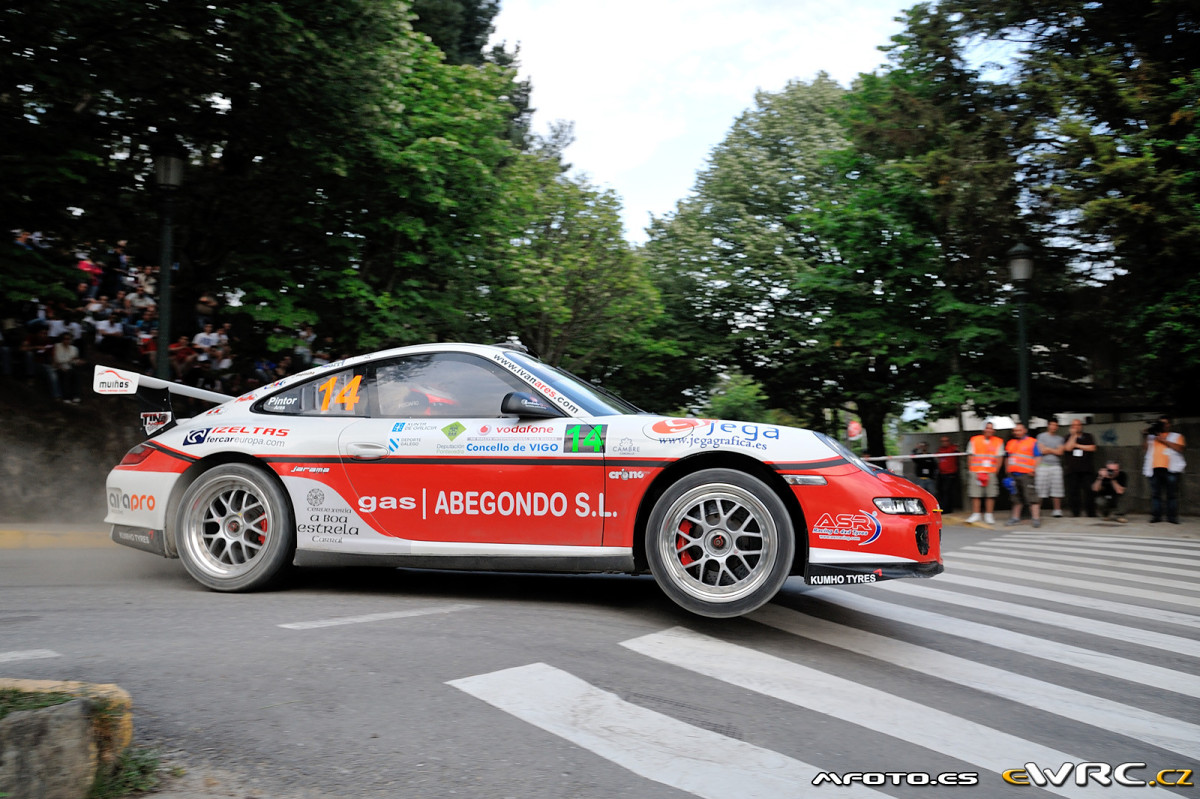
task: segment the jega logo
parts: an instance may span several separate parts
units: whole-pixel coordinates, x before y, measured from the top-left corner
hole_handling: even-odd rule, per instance
[[[118,488],[108,491],[108,504],[112,509],[135,510],[154,510],[156,503],[154,495],[145,495],[129,494]]]
[[[760,438],[776,440],[780,437],[778,428],[742,422],[725,422],[709,419],[675,418],[666,418],[645,426],[642,430],[648,437],[662,441],[688,438],[690,440],[723,439],[726,444],[737,445],[755,444]]]

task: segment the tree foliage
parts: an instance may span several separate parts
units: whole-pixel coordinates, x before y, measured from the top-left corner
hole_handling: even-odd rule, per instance
[[[1015,0],[949,0],[944,5],[955,38],[984,37],[1021,49],[1013,82],[1018,93],[1009,116],[1037,133],[1023,148],[1013,150],[1026,172],[1030,206],[1041,210],[1037,232],[1049,248],[1067,246],[1071,271],[1065,297],[1069,312],[1054,331],[1066,351],[1081,360],[1099,385],[1185,407],[1194,407],[1200,386],[1200,363],[1183,343],[1200,337],[1194,287],[1194,257],[1200,245],[1200,7],[1186,0],[1158,0],[1149,4],[1072,0],[1032,4]]]

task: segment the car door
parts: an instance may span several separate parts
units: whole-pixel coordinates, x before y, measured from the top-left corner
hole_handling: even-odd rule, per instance
[[[512,391],[537,392],[498,364],[468,352],[441,352],[397,357],[376,363],[369,376],[370,418],[351,423],[343,432],[338,446],[359,514],[384,534],[415,541],[546,546],[600,546],[604,521],[603,431],[571,417],[522,419],[499,412],[503,398]]]

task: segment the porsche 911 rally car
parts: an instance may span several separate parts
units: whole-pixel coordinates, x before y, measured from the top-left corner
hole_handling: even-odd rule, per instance
[[[900,477],[872,468],[831,438],[814,431],[755,423],[649,415],[586,382],[513,348],[448,343],[392,349],[320,366],[235,398],[97,366],[93,389],[101,393],[186,394],[223,403],[194,418],[177,419],[163,402],[141,413],[149,439],[128,452],[107,478],[108,515],[113,541],[181,560],[194,579],[219,592],[265,588],[293,565],[360,564],[495,570],[651,573],[671,600],[698,614],[722,618],[747,613],[771,599],[791,574],[811,584],[865,583],[900,577],[927,577],[940,573],[940,512],[932,495]]]

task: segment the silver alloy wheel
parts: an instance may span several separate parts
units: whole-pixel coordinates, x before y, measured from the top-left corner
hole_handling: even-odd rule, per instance
[[[279,520],[261,488],[252,481],[238,474],[225,474],[207,482],[191,499],[185,511],[180,545],[187,548],[190,561],[206,574],[221,580],[235,579],[245,575],[255,568],[272,535],[278,534]]]
[[[674,584],[688,594],[707,603],[732,603],[752,594],[770,579],[780,550],[779,531],[769,510],[757,496],[742,487],[725,483],[709,483],[696,487],[677,498],[665,512],[663,535],[658,536],[659,554]]]

